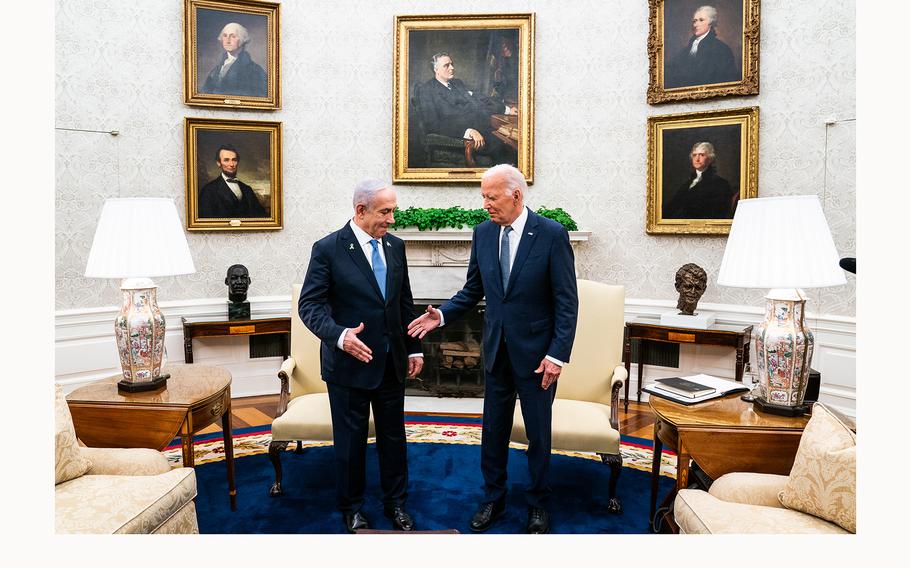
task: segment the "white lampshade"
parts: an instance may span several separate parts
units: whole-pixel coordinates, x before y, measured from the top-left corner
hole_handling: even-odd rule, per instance
[[[717,280],[721,286],[756,288],[811,288],[841,285],[847,283],[843,271],[839,266],[839,257],[817,195],[805,195],[746,199],[738,202]]]
[[[105,201],[94,237],[85,273],[85,277],[104,278],[138,278],[176,275],[194,273],[195,269],[183,227],[172,198],[114,198]]]

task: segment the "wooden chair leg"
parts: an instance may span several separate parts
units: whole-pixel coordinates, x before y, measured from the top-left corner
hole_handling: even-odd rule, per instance
[[[476,161],[474,155],[474,144],[473,140],[464,140],[464,150],[466,165],[471,168],[476,167]]]
[[[289,442],[285,441],[272,441],[269,446],[269,457],[275,470],[275,481],[269,491],[270,498],[280,496],[283,492],[281,487],[282,475],[282,470],[280,458],[281,453],[285,451]]]
[[[608,512],[612,514],[622,514],[622,509],[621,501],[616,495],[616,487],[622,468],[622,458],[621,454],[611,455],[613,454],[599,454],[603,463],[610,467],[611,472],[610,476],[608,494]]]

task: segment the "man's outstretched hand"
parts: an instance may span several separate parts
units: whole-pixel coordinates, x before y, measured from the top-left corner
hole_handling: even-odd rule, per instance
[[[345,334],[343,341],[343,350],[347,353],[359,360],[365,363],[371,362],[372,357],[371,349],[358,338],[357,333],[363,332],[364,326],[362,321],[356,328],[349,328]]]
[[[440,312],[431,305],[426,308],[426,313],[415,319],[408,325],[408,334],[412,337],[417,337],[421,339],[429,332],[439,327],[441,320]]]

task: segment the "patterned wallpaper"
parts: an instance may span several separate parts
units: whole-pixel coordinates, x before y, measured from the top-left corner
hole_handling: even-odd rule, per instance
[[[342,225],[349,216],[351,189],[361,177],[391,177],[391,108],[393,20],[394,14],[536,12],[536,181],[528,193],[529,206],[563,206],[593,238],[578,248],[577,267],[582,277],[626,285],[628,298],[674,300],[673,274],[686,261],[705,267],[710,285],[702,301],[761,306],[764,291],[717,287],[715,283],[726,239],[645,235],[647,116],[754,105],[761,107],[759,196],[819,193],[841,256],[855,254],[855,4],[852,0],[762,1],[761,95],[657,106],[646,105],[648,8],[646,0],[582,1],[452,0],[375,2],[371,0],[284,1],[281,8],[282,110],[276,112],[207,110],[182,104],[182,1],[56,0],[56,306],[58,310],[118,305],[118,282],[82,277],[100,209],[106,198],[144,195],[174,197],[182,217],[184,205],[183,116],[282,120],[284,131],[284,230],[269,233],[187,234],[197,270],[193,275],[157,279],[162,300],[227,297],[223,277],[229,264],[247,264],[252,275],[251,296],[286,295],[289,283],[305,274],[311,242]],[[477,185],[399,185],[399,205],[480,207]],[[855,277],[848,275],[848,285],[811,292],[811,312],[855,316]],[[118,136],[58,129],[118,130]],[[826,127],[829,116],[840,121]]]

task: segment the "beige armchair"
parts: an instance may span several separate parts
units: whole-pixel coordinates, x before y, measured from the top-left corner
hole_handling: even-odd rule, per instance
[[[622,360],[622,350],[624,323],[624,287],[578,279],[579,310],[576,334],[570,361],[564,368],[559,379],[552,414],[552,449],[571,451],[595,452],[611,470],[608,492],[608,512],[617,514],[622,512],[621,500],[616,496],[616,486],[622,467],[618,416],[619,404],[619,392],[627,376]],[[516,404],[511,441],[522,444],[528,443],[520,406]]]
[[[747,472],[737,472],[725,474],[712,483],[708,492],[694,489],[681,489],[674,501],[674,517],[680,533],[691,534],[852,533],[856,532],[856,504],[855,435],[843,418],[817,402],[813,407],[812,416],[802,436],[792,470],[788,476]]]
[[[172,468],[162,453],[151,449],[129,449],[87,448],[78,444],[67,404],[61,388],[57,385],[55,405],[55,529],[57,533],[99,534],[132,533],[178,534],[199,532],[194,501],[196,494],[196,478],[193,468]]]
[[[269,447],[269,456],[275,470],[275,481],[268,492],[273,498],[282,494],[282,470],[280,458],[290,442],[297,441],[296,453],[302,453],[303,440],[333,442],[332,422],[327,390],[320,372],[320,341],[303,323],[298,314],[298,300],[302,284],[296,283],[291,288],[291,340],[290,357],[284,361],[278,373],[281,384],[277,412],[272,424],[272,440]],[[375,436],[372,412],[369,424],[369,436]]]

